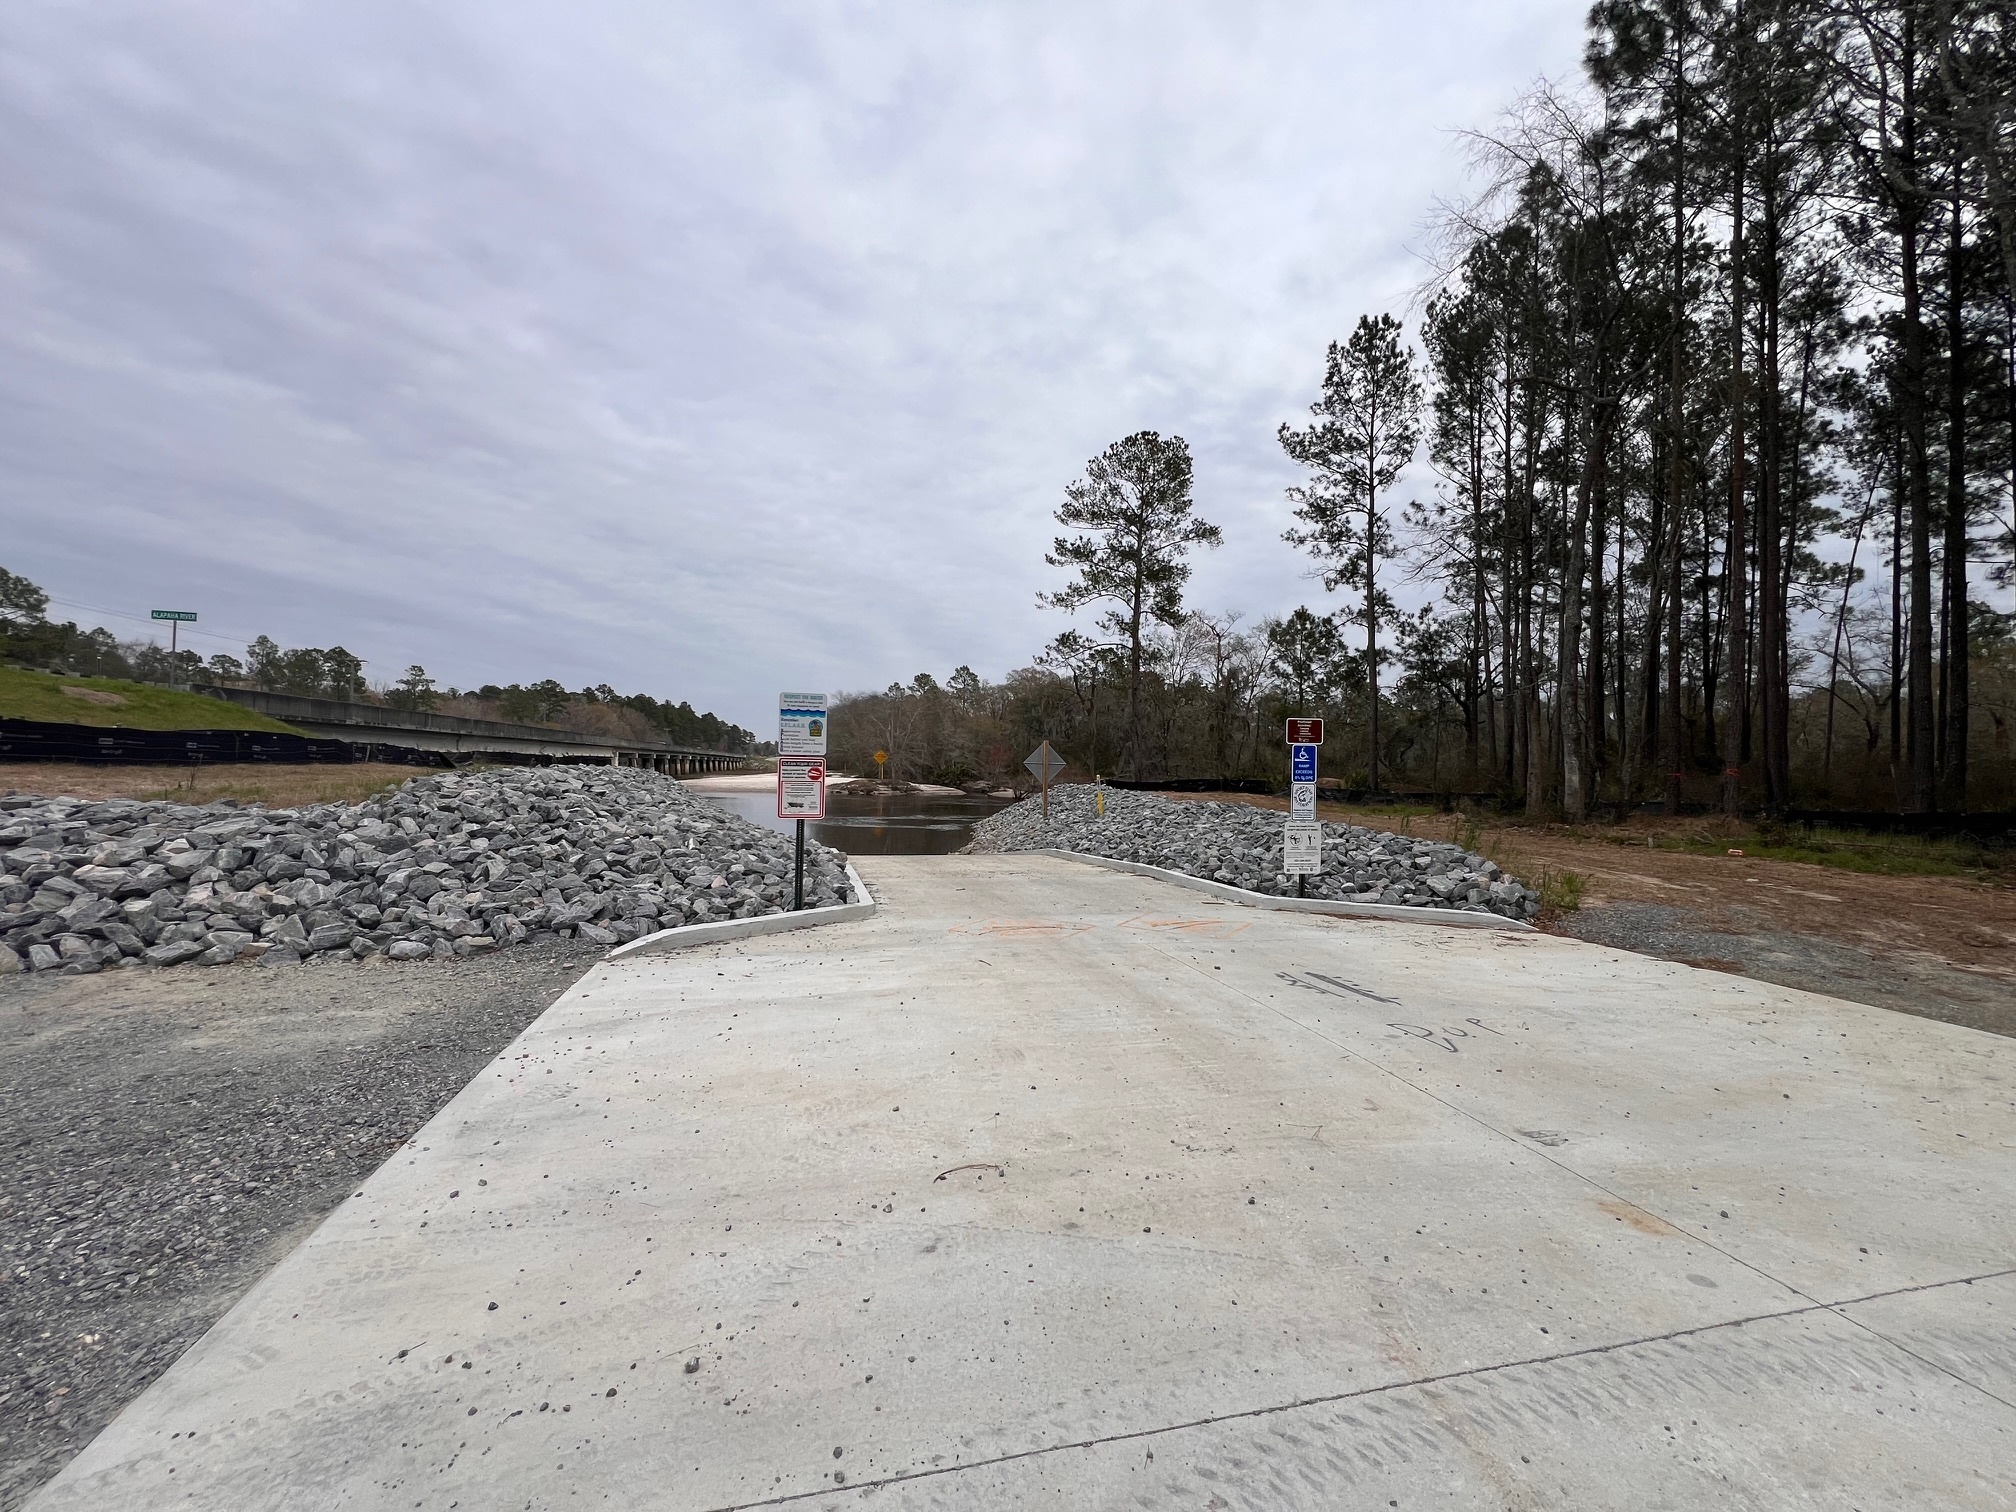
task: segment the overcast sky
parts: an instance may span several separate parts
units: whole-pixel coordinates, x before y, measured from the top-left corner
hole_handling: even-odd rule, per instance
[[[1325,346],[1368,312],[1404,312],[1420,280],[1424,217],[1465,175],[1457,128],[1486,123],[1539,74],[1571,75],[1580,50],[1581,0],[835,5],[527,3],[11,0],[0,17],[0,490],[0,563],[49,589],[61,616],[137,634],[150,607],[198,610],[205,655],[267,632],[286,645],[344,643],[386,679],[418,660],[445,685],[553,678],[689,699],[767,735],[777,688],[866,688],[967,663],[991,679],[1026,661],[1065,622],[1034,604],[1062,576],[1041,563],[1063,488],[1106,443],[1144,427],[1189,438],[1200,513],[1226,532],[1192,581],[1196,606],[1259,615],[1323,598],[1281,536],[1289,472],[1272,434],[1315,396]]]

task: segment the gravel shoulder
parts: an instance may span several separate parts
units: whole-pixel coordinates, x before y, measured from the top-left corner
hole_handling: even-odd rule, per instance
[[[557,942],[467,959],[407,965],[331,958],[281,973],[246,964],[205,971],[16,976],[0,980],[0,1096],[7,1109],[0,1166],[0,1512],[12,1512],[603,953],[599,945]]]

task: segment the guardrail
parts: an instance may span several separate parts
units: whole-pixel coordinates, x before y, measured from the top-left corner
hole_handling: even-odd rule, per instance
[[[589,761],[644,767],[679,776],[747,769],[758,764],[752,756],[505,722],[239,688],[198,685],[192,692],[232,702],[286,723],[317,739],[346,741],[367,751],[361,759],[380,759],[373,754],[378,747],[417,751],[466,760],[501,760],[514,762]]]

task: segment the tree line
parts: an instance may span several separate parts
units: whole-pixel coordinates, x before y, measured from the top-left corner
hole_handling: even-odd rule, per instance
[[[1793,803],[1795,747],[1811,791],[1836,784],[1835,721],[1887,725],[1844,780],[1914,811],[1967,806],[1979,731],[1973,703],[1978,648],[1996,661],[1987,747],[2006,753],[2008,621],[1974,596],[1978,561],[1992,583],[2009,583],[2009,499],[2016,480],[2016,214],[2009,16],[1990,5],[1608,0],[1592,12],[1583,91],[1537,90],[1474,144],[1488,184],[1482,196],[1444,211],[1441,276],[1423,322],[1429,452],[1444,487],[1408,512],[1413,539],[1398,552],[1443,591],[1448,656],[1477,770],[1573,817],[1599,795],[1680,800],[1691,777],[1711,775],[1719,807]]]
[[[593,734],[662,741],[702,749],[744,753],[756,749],[753,733],[683,701],[660,700],[646,694],[619,694],[607,683],[573,691],[550,679],[528,684],[486,685],[466,690],[439,686],[422,665],[412,665],[398,678],[376,688],[365,678],[365,662],[342,646],[285,648],[264,634],[249,643],[244,657],[169,649],[149,640],[120,639],[102,627],[84,630],[73,622],[56,623],[47,618],[48,594],[26,578],[0,567],[0,660],[76,676],[101,676],[184,687],[214,685],[345,701],[379,702],[392,707],[553,726]]]
[[[1392,315],[1368,317],[1329,350],[1307,424],[1281,426],[1277,440],[1299,472],[1287,533],[1335,600],[1250,626],[1184,608],[1189,552],[1217,544],[1219,531],[1194,517],[1188,447],[1146,431],[1114,444],[1067,490],[1049,563],[1074,575],[1045,605],[1098,612],[997,688],[912,683],[849,702],[938,761],[960,766],[1038,734],[1067,736],[1076,760],[1131,775],[1228,775],[1280,763],[1270,726],[1281,709],[1332,715],[1325,764],[1358,785],[1494,792],[1532,809],[1580,817],[1597,803],[1782,807],[1807,802],[1925,811],[2016,802],[2008,729],[2016,710],[2016,627],[1985,596],[2011,586],[2016,509],[2016,24],[2007,8],[1958,0],[1604,0],[1591,13],[1580,81],[1535,88],[1491,128],[1472,132],[1479,192],[1440,208],[1415,350]],[[1401,475],[1425,455],[1435,479],[1426,497],[1397,497]],[[1432,596],[1411,614],[1397,607],[1403,583]]]

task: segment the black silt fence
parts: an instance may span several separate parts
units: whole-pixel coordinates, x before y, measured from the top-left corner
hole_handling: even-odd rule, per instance
[[[276,732],[199,730],[153,731],[121,727],[111,728],[0,718],[0,762],[28,761],[115,764],[179,765],[268,763],[279,764],[349,764],[366,760],[420,766],[447,764],[442,754],[395,746],[311,738]]]
[[[1788,809],[1780,816],[1784,822],[1809,830],[1832,827],[1882,833],[1911,834],[1929,837],[1967,837],[1982,841],[2008,843],[2016,833],[2016,811],[1968,813],[1895,813],[1880,811],[1847,811]]]
[[[1105,785],[1116,789],[1140,791],[1205,792],[1206,791],[1264,795],[1284,791],[1282,784],[1259,778],[1220,779],[1216,778],[1184,778],[1141,780],[1108,778]]]

